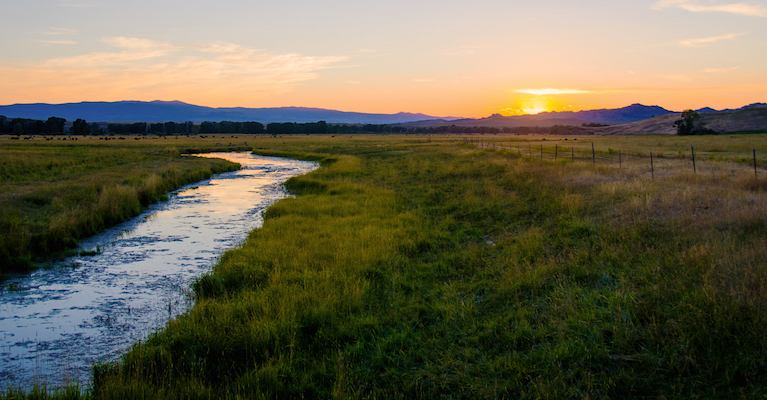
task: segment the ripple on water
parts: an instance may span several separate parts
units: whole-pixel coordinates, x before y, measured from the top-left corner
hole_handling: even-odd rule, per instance
[[[100,249],[102,253],[88,257],[72,257],[48,269],[41,269],[24,276],[15,276],[4,283],[0,293],[0,353],[3,363],[0,373],[0,389],[12,385],[28,388],[36,382],[56,386],[66,382],[88,383],[91,364],[99,361],[114,360],[134,342],[140,340],[172,318],[188,310],[193,302],[189,287],[193,279],[208,271],[225,249],[235,247],[246,238],[248,232],[261,224],[263,210],[276,201],[289,195],[281,184],[290,177],[306,173],[318,167],[313,163],[256,156],[240,153],[214,155],[240,163],[244,169],[216,176],[209,180],[193,184],[171,194],[169,201],[154,205],[140,216],[83,242],[83,249]]]

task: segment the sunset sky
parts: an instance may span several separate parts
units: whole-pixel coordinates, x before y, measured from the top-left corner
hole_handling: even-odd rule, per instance
[[[580,1],[454,0],[280,0],[204,0],[16,0],[3,2],[3,22],[0,26],[0,104],[135,100],[176,100],[212,107],[264,107],[301,106],[374,113],[419,112],[439,116],[482,117],[495,113],[506,115],[552,111],[623,107],[636,102],[676,110],[708,106],[720,109],[767,101],[767,0],[584,0]]]

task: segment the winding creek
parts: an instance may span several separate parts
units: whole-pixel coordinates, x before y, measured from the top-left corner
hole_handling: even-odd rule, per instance
[[[115,360],[134,342],[141,340],[173,318],[191,307],[190,285],[195,278],[210,270],[221,253],[240,244],[251,230],[262,225],[262,211],[278,200],[289,196],[282,184],[290,177],[307,173],[317,168],[317,163],[259,156],[243,153],[217,153],[200,156],[223,158],[241,164],[243,168],[237,171],[221,174],[173,192],[169,201],[153,205],[138,217],[82,242],[82,249],[89,250],[100,249],[100,255],[72,257],[47,268],[3,282],[0,289],[0,391],[9,386],[29,388],[36,383],[56,387],[69,383],[89,384],[91,365],[96,362]]]

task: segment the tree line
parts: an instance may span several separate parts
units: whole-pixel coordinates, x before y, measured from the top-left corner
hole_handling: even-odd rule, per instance
[[[19,118],[10,119],[0,115],[0,133],[5,134],[27,135],[40,134],[63,134],[66,121],[64,118],[50,117],[47,121]]]
[[[89,123],[82,119],[77,119],[66,129],[66,119],[51,116],[47,121],[18,118],[10,119],[0,115],[0,134],[23,135],[62,135],[66,134],[85,135],[147,135],[232,134],[366,134],[374,133],[381,134],[399,134],[403,133],[422,134],[548,134],[556,135],[581,134],[588,132],[588,126],[573,126],[557,125],[549,127],[529,126],[499,128],[495,127],[478,126],[470,127],[453,125],[431,126],[418,126],[394,124],[334,124],[323,121],[307,123],[270,123],[265,125],[254,121],[243,122],[223,121],[217,122],[207,121],[197,124],[190,121],[180,122],[149,123],[145,122],[125,123]]]

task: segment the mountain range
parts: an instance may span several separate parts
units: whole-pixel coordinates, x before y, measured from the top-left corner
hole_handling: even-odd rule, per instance
[[[679,115],[679,111],[671,111],[658,106],[648,106],[640,104],[633,104],[624,108],[555,112],[544,112],[532,115],[506,116],[495,114],[487,118],[473,119],[466,119],[451,121],[419,121],[407,125],[418,125],[427,126],[444,125],[469,126],[508,127],[533,126],[548,127],[556,125],[573,125],[578,126],[588,124],[622,125],[673,114]],[[756,107],[767,106],[767,103],[755,103],[736,109],[717,110],[708,107],[694,110],[701,114],[707,114],[730,113]]]
[[[119,101],[117,102],[88,102],[57,104],[38,103],[34,104],[19,104],[0,106],[0,114],[10,118],[46,119],[52,116],[73,120],[81,118],[89,122],[176,122],[231,121],[236,122],[255,121],[263,123],[284,122],[302,123],[323,121],[335,123],[391,124],[439,118],[418,113],[377,114],[339,111],[317,108],[295,107],[261,108],[214,108],[189,104],[179,101]],[[442,120],[454,120],[460,118],[443,116]]]
[[[521,126],[537,126],[599,124],[613,125],[631,123],[665,115],[678,113],[661,107],[636,104],[621,108],[577,111],[545,112],[533,115],[503,116],[496,114],[486,118],[472,119],[463,119],[455,117],[438,117],[417,113],[376,114],[341,111],[317,108],[295,107],[261,108],[214,108],[189,104],[179,101],[121,101],[117,102],[88,102],[57,104],[38,103],[34,104],[19,104],[0,106],[0,114],[10,118],[27,118],[44,120],[52,116],[64,118],[70,121],[81,118],[89,122],[178,122],[191,121],[195,122],[210,121],[257,121],[262,123],[283,122],[301,123],[323,121],[331,123],[386,124],[401,124],[431,126],[443,125],[508,127]],[[695,110],[701,114],[736,111],[759,106],[767,106],[767,103],[755,103],[738,109],[716,110],[708,107]]]

